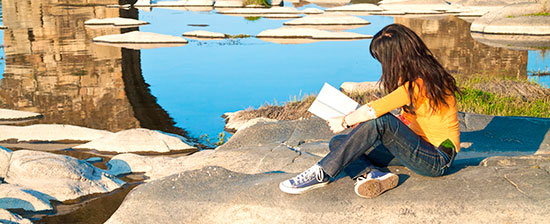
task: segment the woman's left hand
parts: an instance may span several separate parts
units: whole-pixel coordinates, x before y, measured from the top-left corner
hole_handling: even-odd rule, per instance
[[[332,118],[327,120],[327,123],[330,129],[333,133],[337,133],[341,132],[346,129],[342,126],[344,117],[342,116],[343,117],[338,117]]]

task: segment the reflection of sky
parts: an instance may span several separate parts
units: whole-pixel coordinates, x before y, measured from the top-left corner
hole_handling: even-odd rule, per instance
[[[528,56],[528,61],[527,70],[529,73],[541,71],[542,72],[550,72],[550,51],[529,51]],[[536,77],[531,77],[531,80],[533,80],[547,87],[550,87],[550,76],[538,76]]]
[[[158,98],[158,102],[176,121],[178,126],[186,129],[196,136],[206,133],[211,137],[222,131],[224,122],[220,116],[224,113],[245,109],[251,106],[256,108],[265,103],[285,102],[295,95],[315,93],[320,89],[323,83],[327,82],[337,87],[344,81],[377,81],[381,71],[380,65],[370,56],[368,49],[371,40],[323,42],[293,45],[284,45],[267,42],[252,38],[233,40],[191,41],[186,47],[147,49],[141,51],[141,60],[143,75],[147,83],[151,85],[151,93]],[[152,12],[140,12],[140,20],[149,21],[151,25],[140,27],[142,31],[180,36],[184,32],[198,29],[231,34],[246,34],[255,35],[264,30],[281,27],[284,20],[274,20],[262,19],[255,21],[248,21],[241,17],[206,13],[173,11],[168,9],[155,8]],[[372,16],[365,18],[373,24],[352,31],[372,35],[384,26],[393,22],[393,17]],[[209,24],[209,27],[191,27],[186,24]]]

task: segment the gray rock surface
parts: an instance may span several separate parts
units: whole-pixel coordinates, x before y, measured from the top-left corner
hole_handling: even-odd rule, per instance
[[[550,16],[534,16],[530,14],[542,13],[543,8],[540,3],[519,3],[517,4],[509,5],[497,10],[491,11],[473,22],[470,28],[471,32],[476,32],[492,34],[511,34],[534,35],[545,35],[550,36]]]
[[[52,205],[50,204],[50,200],[56,200],[48,196],[39,192],[33,190],[20,187],[15,185],[9,184],[0,184],[0,209],[22,209],[26,211],[39,212],[43,212],[52,211],[53,209]]]
[[[65,201],[96,193],[105,193],[110,192],[120,187],[126,183],[83,161],[67,156],[44,152],[25,150],[19,150],[12,153],[9,167],[4,181],[10,184],[14,184],[19,186],[41,192],[59,201]]]
[[[374,199],[362,199],[353,194],[353,182],[347,178],[341,179],[324,187],[302,195],[288,195],[278,189],[278,183],[296,174],[274,173],[246,174],[232,172],[220,167],[206,167],[200,170],[188,171],[144,184],[134,189],[127,197],[121,206],[106,223],[148,223],[153,222],[168,223],[176,221],[183,223],[286,223],[290,222],[303,223],[422,223],[445,222],[470,223],[543,223],[550,219],[548,211],[550,204],[550,175],[547,171],[536,168],[506,167],[469,167],[439,178],[422,177],[402,168],[393,171],[400,175],[400,186]],[[144,204],[148,204],[147,209],[143,209]]]
[[[188,145],[184,137],[173,134],[164,133],[159,131],[150,130],[141,128],[125,130],[116,133],[110,134],[81,145],[73,147],[75,149],[90,149],[100,151],[119,152],[117,153],[130,152],[167,152],[180,150],[195,149],[195,147]]]
[[[0,109],[0,124],[17,123],[15,122],[28,121],[38,119],[44,117],[41,114],[32,112],[6,109]]]
[[[4,209],[0,209],[0,223],[13,224],[32,224],[32,222],[28,219],[23,218],[20,216],[16,214],[10,212]]]
[[[21,142],[28,141],[53,142],[58,141],[90,141],[113,133],[112,132],[88,128],[70,125],[48,124],[36,124],[38,125],[20,126],[0,125],[0,141],[12,140],[16,140]]]
[[[513,35],[499,34],[501,35],[478,33],[471,33],[472,38],[477,41],[486,45],[495,47],[504,48],[515,50],[537,50],[544,49],[550,47],[550,36],[522,35]]]

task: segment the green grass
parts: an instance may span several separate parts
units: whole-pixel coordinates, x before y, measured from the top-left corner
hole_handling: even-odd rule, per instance
[[[550,117],[550,97],[528,100],[522,99],[521,97],[503,96],[483,91],[483,90],[467,88],[462,88],[462,95],[458,97],[457,107],[459,111],[462,111],[481,114],[505,116],[519,116],[542,117]]]

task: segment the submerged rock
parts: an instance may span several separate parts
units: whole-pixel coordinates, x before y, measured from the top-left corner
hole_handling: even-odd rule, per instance
[[[48,124],[36,124],[38,125],[22,126],[18,126],[0,125],[0,141],[12,140],[16,140],[21,142],[26,141],[39,141],[44,142],[67,141],[90,141],[112,133],[112,132],[88,128],[70,125]]]
[[[366,12],[383,11],[383,9],[376,5],[367,3],[362,3],[364,4],[355,4],[337,7],[329,8],[324,11],[328,12]]]
[[[91,19],[84,22],[85,25],[108,25],[117,26],[132,27],[144,25],[149,24],[148,22],[127,18],[121,18],[117,17],[115,18],[94,19]]]
[[[194,31],[185,32],[183,35],[183,36],[188,37],[203,38],[210,39],[222,39],[226,37],[226,35],[222,33],[213,32],[201,30],[198,30]]]
[[[477,32],[491,34],[508,34],[531,35],[545,35],[550,36],[550,16],[540,16],[534,15],[542,12],[542,7],[540,3],[520,3],[503,7],[503,8],[489,12],[473,22],[470,28],[470,32]]]
[[[255,36],[262,39],[269,38],[289,38],[293,39],[300,38],[305,38],[321,40],[346,40],[365,39],[372,38],[372,36],[368,35],[350,32],[335,32],[317,29],[312,28],[290,27],[280,27],[282,28],[267,30],[263,31]]]
[[[118,152],[118,153],[127,152],[167,152],[180,150],[195,149],[195,147],[188,145],[184,137],[173,134],[169,134],[158,131],[151,130],[140,128],[134,129],[125,130],[102,137],[82,145],[72,147],[76,149],[89,149],[101,151]]]
[[[6,109],[0,109],[0,124],[12,123],[24,121],[28,121],[38,119],[43,117],[43,115],[38,113],[30,112],[26,111],[22,111]]]
[[[14,224],[32,224],[32,223],[29,219],[23,218],[20,216],[16,214],[10,212],[4,209],[0,209],[0,221],[1,223]]]
[[[37,212],[53,211],[52,205],[50,204],[50,200],[56,200],[49,196],[39,192],[29,189],[10,184],[0,184],[0,209],[22,209],[26,211]]]
[[[100,43],[108,44],[116,46],[137,49],[145,48],[166,47],[181,46],[187,44],[188,42],[187,40],[181,37],[174,36],[168,35],[136,31],[121,34],[107,35],[93,38],[93,42]]]
[[[326,13],[319,15],[311,15],[298,19],[289,21],[284,23],[284,25],[290,25],[294,26],[305,25],[367,25],[371,23],[359,17],[351,16],[346,14],[340,13]]]
[[[19,150],[12,153],[9,169],[4,180],[5,182],[34,190],[50,196],[54,199],[60,201],[65,201],[96,193],[107,193],[119,188],[126,183],[85,162],[68,156],[44,152],[25,150]]]

